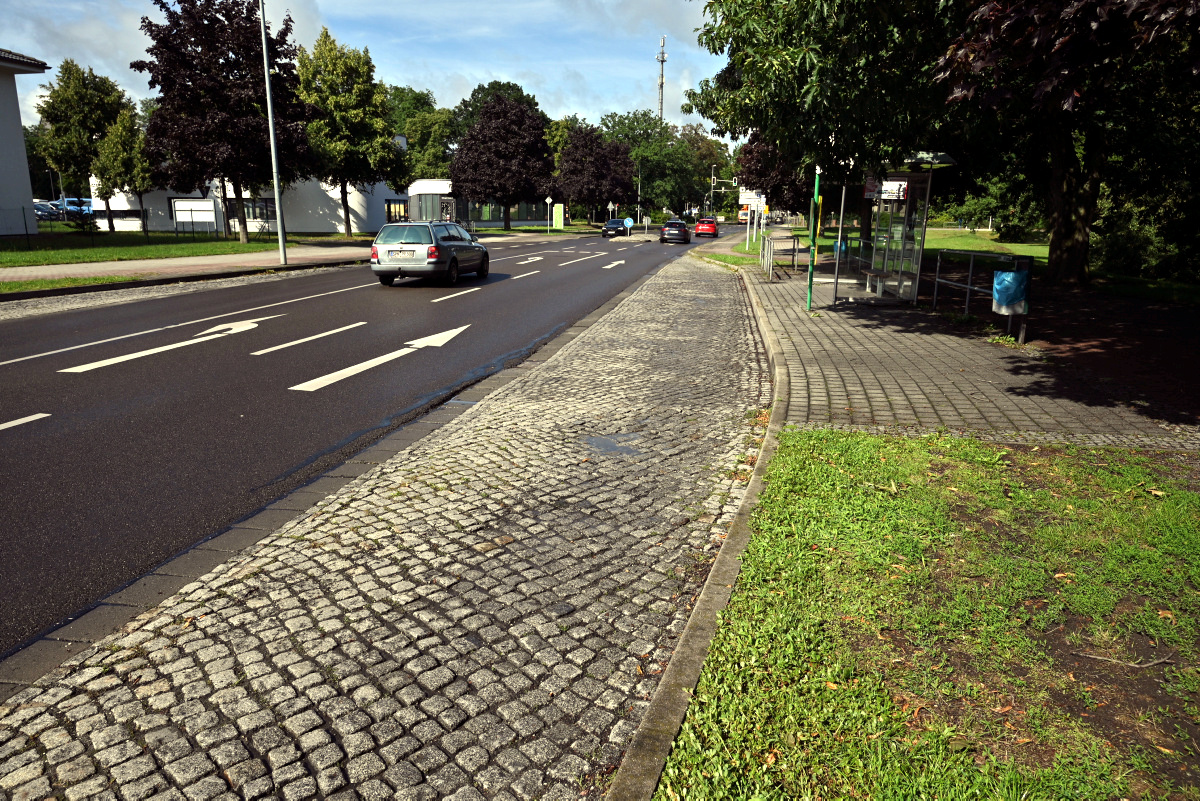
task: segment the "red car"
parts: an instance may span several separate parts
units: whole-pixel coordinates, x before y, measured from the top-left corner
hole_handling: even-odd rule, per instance
[[[716,238],[719,234],[718,226],[715,219],[709,218],[704,218],[697,221],[694,227],[694,232],[697,237],[704,235],[710,236]]]

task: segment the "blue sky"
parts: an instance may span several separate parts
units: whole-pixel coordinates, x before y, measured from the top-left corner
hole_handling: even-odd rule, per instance
[[[347,3],[321,0],[266,0],[268,20],[278,21],[286,11],[294,18],[296,43],[310,47],[324,25],[340,43],[370,50],[379,80],[433,91],[439,106],[453,107],[477,85],[494,80],[514,81],[536,96],[543,110],[553,118],[575,113],[596,124],[604,113],[657,108],[659,39],[665,34],[667,55],[663,116],[676,124],[705,121],[681,115],[682,92],[719,70],[725,61],[698,47],[695,30],[704,20],[701,0],[540,0],[427,2],[368,0]],[[136,99],[150,95],[144,75],[129,70],[129,62],[144,57],[147,41],[139,28],[141,16],[158,16],[148,0],[55,0],[54,4],[13,3],[5,11],[6,23],[0,46],[45,61],[52,69],[42,76],[16,76],[23,124],[35,122],[40,85],[48,82],[64,57],[110,77]]]

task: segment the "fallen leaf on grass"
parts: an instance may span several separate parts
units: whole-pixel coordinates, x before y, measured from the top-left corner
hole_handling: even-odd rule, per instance
[[[837,688],[838,690],[838,685],[835,683],[826,680],[825,684],[827,688],[836,690]]]
[[[1162,752],[1166,754],[1172,754],[1177,753],[1170,749],[1160,746],[1154,746]]]
[[[1148,488],[1147,492],[1156,497],[1164,497],[1165,493],[1157,488]]]
[[[1158,609],[1158,614],[1159,618],[1165,618],[1169,619],[1172,625],[1177,625],[1174,613],[1169,610]]]
[[[994,708],[993,711],[999,714],[1003,714],[1008,712],[1012,709],[1012,705],[1007,706]]]
[[[1033,738],[1022,738],[1015,741],[1015,744],[1019,745],[1028,743],[1033,742]]]

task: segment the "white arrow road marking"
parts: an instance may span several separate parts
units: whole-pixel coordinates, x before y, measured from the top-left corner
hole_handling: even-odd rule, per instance
[[[539,256],[534,256],[524,261],[515,263],[518,265],[522,265],[532,263],[543,259]]]
[[[327,336],[368,324],[364,321],[349,325],[329,331],[272,347],[251,353],[250,355],[262,355],[293,346],[311,341]]]
[[[314,391],[346,378],[401,357],[422,347],[441,347],[467,328],[469,325],[405,343],[410,347],[396,351],[291,387],[290,390],[305,391]]]
[[[500,257],[490,260],[494,262],[515,258],[521,258],[524,256],[531,256],[537,253],[558,253],[558,250],[542,250],[531,253]],[[517,247],[524,247],[522,246],[514,246]]]
[[[436,299],[430,302],[435,303],[440,302],[449,299],[461,296],[476,291],[480,290],[480,287],[476,287],[471,289],[466,290]]]
[[[0,423],[0,429],[6,429],[51,416],[49,413],[39,413],[4,423]]]
[[[595,254],[560,264],[559,266],[564,266],[575,263],[585,260],[598,257],[606,254],[603,253],[595,253]]]
[[[1,366],[78,349],[185,326],[198,324],[209,321],[226,317],[240,315],[281,305],[289,304],[363,288],[378,286],[377,282],[372,282],[342,289],[330,291],[242,310],[160,327],[124,335],[36,354],[0,362]]]
[[[602,269],[610,269],[615,266],[622,265],[626,262],[621,260],[603,266]]]
[[[514,280],[517,279],[540,273],[540,271],[536,270],[527,273],[511,277],[510,280]]]
[[[285,315],[273,315],[266,317],[249,320],[221,324],[198,334],[192,339],[172,344],[65,369],[58,371],[66,373],[81,373],[139,358],[224,337],[233,334],[240,333],[256,328],[258,322]]]

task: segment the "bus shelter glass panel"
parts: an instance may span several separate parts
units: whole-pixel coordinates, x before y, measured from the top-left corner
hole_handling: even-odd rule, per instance
[[[929,173],[889,173],[879,192],[873,228],[876,232],[876,248],[883,251],[878,260],[883,263],[874,267],[894,274],[896,295],[901,298],[912,299],[916,297],[920,260],[924,249],[925,229],[928,201]]]

